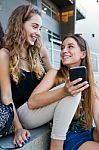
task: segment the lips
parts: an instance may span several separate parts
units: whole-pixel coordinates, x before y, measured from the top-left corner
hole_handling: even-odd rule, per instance
[[[34,41],[38,38],[35,36],[31,36],[31,40]]]
[[[72,56],[65,55],[61,57],[64,59],[68,59]]]

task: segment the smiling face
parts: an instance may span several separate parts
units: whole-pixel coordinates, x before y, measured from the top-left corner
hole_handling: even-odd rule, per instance
[[[35,42],[38,36],[39,34],[40,36],[40,32],[42,25],[42,21],[41,16],[37,14],[33,14],[31,18],[24,23],[24,28],[26,32],[26,35],[27,41],[30,45],[34,45]]]
[[[81,59],[85,58],[86,54],[86,52],[85,51],[81,51],[81,50],[78,44],[74,38],[70,37],[69,37],[65,39],[62,44],[61,49],[61,53],[60,54],[63,65],[67,66],[68,68],[78,66],[81,64]]]

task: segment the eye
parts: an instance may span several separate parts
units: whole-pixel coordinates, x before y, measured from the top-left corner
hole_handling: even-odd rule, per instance
[[[61,50],[62,50],[66,47],[64,45],[61,45]]]
[[[73,48],[73,45],[69,45],[68,48]]]
[[[36,29],[38,27],[36,25],[32,25],[32,28]]]

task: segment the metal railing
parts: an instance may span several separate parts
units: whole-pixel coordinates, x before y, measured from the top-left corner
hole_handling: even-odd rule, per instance
[[[54,60],[55,62],[55,57],[57,56],[54,56],[55,52],[59,52],[60,54],[60,49],[55,49],[54,46],[54,42],[59,43],[57,44],[61,44],[63,42],[55,39],[50,38],[52,39],[50,39],[51,41],[51,62],[53,67],[55,67]],[[91,52],[92,61],[93,65],[94,73],[99,73],[99,64],[98,66],[99,62],[99,54],[95,53],[96,52]],[[60,64],[60,61],[59,62]]]

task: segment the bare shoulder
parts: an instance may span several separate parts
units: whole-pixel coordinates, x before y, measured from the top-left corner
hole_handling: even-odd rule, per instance
[[[0,50],[0,61],[5,61],[9,59],[9,51],[7,49],[3,48],[1,49]]]
[[[95,90],[97,99],[99,100],[99,87],[97,86],[95,86]]]
[[[45,45],[42,45],[40,49],[40,54],[43,59],[44,56],[45,58],[48,53],[48,50]]]
[[[49,70],[46,74],[41,82],[42,84],[42,82],[46,82],[50,81],[50,83],[54,83],[55,77],[56,79],[57,70],[53,68]]]
[[[46,74],[39,84],[35,89],[33,92],[33,93],[38,92],[42,92],[46,91],[50,89],[54,86],[55,79],[57,72],[57,70],[55,69],[50,69]]]
[[[9,52],[6,48],[2,48],[1,50],[0,48],[0,56],[4,56],[3,57],[9,56]]]
[[[54,85],[56,76],[57,74],[57,70],[53,68],[49,70],[46,74],[41,82],[44,82],[42,81],[46,82],[50,81],[48,82],[52,83],[52,87]]]

